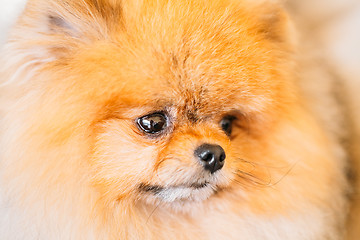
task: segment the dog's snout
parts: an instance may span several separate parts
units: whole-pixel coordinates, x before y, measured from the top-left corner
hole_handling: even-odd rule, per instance
[[[207,144],[203,144],[196,149],[194,153],[195,155],[200,161],[206,170],[211,171],[209,172],[213,173],[222,168],[224,164],[224,161],[226,157],[224,149],[221,146],[217,145]]]

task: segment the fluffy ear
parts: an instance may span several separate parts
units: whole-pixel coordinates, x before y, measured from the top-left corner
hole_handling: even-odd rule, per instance
[[[91,41],[107,38],[111,27],[116,26],[116,24],[110,24],[106,21],[117,21],[120,25],[121,9],[119,1],[115,0],[111,1],[99,0],[30,0],[27,5],[24,12],[12,32],[9,42],[20,47],[36,58],[43,58],[46,56],[52,58],[60,58],[80,44]]]
[[[285,11],[284,9],[277,5],[268,5],[270,4],[263,6],[269,11],[266,11],[262,18],[263,24],[263,28],[262,30],[266,37],[275,41],[286,41],[289,35],[290,28],[290,22],[288,16]]]
[[[255,6],[250,10],[259,15],[258,24],[258,28],[260,32],[265,38],[278,43],[293,43],[293,32],[291,22],[287,14],[280,1],[276,0],[259,0]]]

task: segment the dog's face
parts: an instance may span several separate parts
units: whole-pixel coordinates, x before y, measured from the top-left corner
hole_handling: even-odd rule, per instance
[[[203,49],[197,49],[193,46],[180,52],[178,46],[161,46],[162,50],[141,53],[150,57],[143,62],[138,60],[138,56],[129,56],[116,47],[110,48],[106,44],[104,53],[111,52],[111,56],[102,56],[102,50],[94,49],[93,53],[86,53],[73,60],[90,67],[87,70],[87,79],[93,79],[99,82],[95,90],[100,112],[92,128],[95,134],[94,150],[92,163],[95,170],[94,181],[100,189],[115,198],[126,198],[131,195],[151,203],[158,200],[170,203],[183,203],[205,200],[224,188],[242,181],[248,184],[256,180],[265,184],[270,180],[261,174],[253,172],[251,151],[260,152],[261,138],[256,131],[257,124],[266,129],[279,115],[271,116],[267,109],[273,109],[276,102],[277,93],[262,89],[263,85],[270,85],[271,89],[277,88],[272,79],[262,79],[261,72],[268,70],[269,66],[253,66],[249,68],[238,59],[238,52],[225,57],[223,53],[203,61],[201,54],[207,54],[207,47],[211,52],[212,46],[208,46]],[[223,58],[229,58],[231,62],[219,67]],[[247,56],[246,62],[256,56]],[[103,59],[104,63],[99,65],[98,59]],[[203,52],[193,56],[193,52]],[[261,74],[256,76],[255,69]],[[229,44],[231,49],[236,47]],[[103,92],[98,93],[101,88]]]
[[[220,4],[185,17],[187,8],[193,8],[192,3],[162,3],[165,5],[144,6],[126,10],[132,12],[141,11],[142,18],[129,21],[131,14],[124,13],[120,28],[110,37],[111,41],[103,40],[81,48],[66,63],[73,67],[62,78],[71,77],[70,85],[78,89],[73,96],[64,95],[69,99],[82,95],[81,102],[87,102],[96,116],[90,121],[93,139],[91,163],[93,171],[93,182],[101,193],[113,201],[130,198],[143,200],[151,204],[161,201],[175,205],[203,201],[227,189],[242,186],[270,184],[269,168],[263,166],[272,165],[263,156],[270,156],[263,137],[269,135],[272,127],[286,111],[286,102],[291,102],[292,94],[284,80],[288,67],[277,63],[280,54],[286,55],[286,50],[273,46],[281,45],[261,29],[260,19],[249,25],[246,10],[229,10]],[[275,166],[287,166],[286,163],[278,162]]]
[[[131,3],[112,1],[88,1],[85,9],[82,3],[70,1],[68,5],[55,2],[50,9],[61,9],[46,16],[29,11],[22,21],[31,16],[30,24],[38,24],[38,20],[46,23],[34,37],[35,41],[26,44],[37,46],[41,51],[33,53],[51,55],[51,61],[42,65],[33,81],[41,96],[33,110],[38,113],[30,119],[36,127],[36,135],[45,136],[52,148],[62,146],[75,136],[86,154],[80,165],[87,166],[90,182],[106,202],[114,202],[124,200],[143,201],[149,204],[166,203],[170,206],[182,206],[188,203],[200,203],[237,189],[238,194],[247,195],[248,202],[255,205],[260,204],[269,190],[263,187],[272,184],[282,176],[291,165],[276,146],[283,137],[278,131],[278,125],[287,117],[295,102],[292,83],[288,78],[291,67],[289,57],[291,45],[286,37],[287,17],[279,10],[271,10],[235,1],[214,1],[208,4],[201,1],[156,1]],[[36,12],[40,9],[46,9],[47,4],[33,0],[28,7]]]

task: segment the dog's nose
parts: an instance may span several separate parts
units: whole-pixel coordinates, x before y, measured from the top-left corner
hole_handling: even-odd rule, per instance
[[[207,144],[203,144],[196,149],[194,153],[195,155],[200,161],[206,170],[211,171],[209,172],[213,173],[222,168],[224,164],[224,161],[226,157],[224,149],[221,146],[217,145]]]

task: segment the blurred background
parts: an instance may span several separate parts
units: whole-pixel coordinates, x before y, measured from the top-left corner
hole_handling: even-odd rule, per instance
[[[286,0],[298,23],[302,23],[306,26],[308,33],[311,37],[317,41],[318,47],[322,49],[327,61],[332,67],[335,74],[344,79],[348,96],[353,98],[351,102],[351,107],[357,115],[357,119],[360,119],[360,98],[359,94],[360,88],[360,0]]]
[[[347,240],[356,240],[360,239],[360,0],[285,0],[296,25],[297,25],[305,36],[301,36],[300,41],[300,45],[310,44],[312,46],[305,51],[307,55],[314,55],[317,61],[312,61],[316,66],[306,66],[309,68],[317,68],[315,76],[321,71],[320,78],[325,74],[340,83],[337,89],[332,90],[337,91],[337,95],[346,107],[347,113],[349,120],[346,124],[351,125],[349,129],[350,140],[349,148],[352,161],[350,167],[354,173],[354,187],[352,197],[353,200],[350,211],[350,217]],[[306,82],[315,81],[318,79],[311,79]]]
[[[314,50],[321,52],[322,58],[333,76],[340,80],[344,85],[342,91],[343,101],[347,102],[348,109],[351,114],[351,120],[352,130],[351,134],[353,142],[352,147],[352,152],[359,160],[360,158],[360,0],[285,0],[286,4],[290,11],[293,18],[307,36],[306,36],[299,41],[311,41]],[[0,46],[4,43],[9,29],[23,9],[24,4],[26,0],[0,0]],[[349,233],[349,239],[360,239],[360,220],[353,221]],[[359,204],[354,205],[351,210],[353,218],[360,218],[360,184],[355,191],[355,198]],[[360,171],[360,160],[352,165]]]

